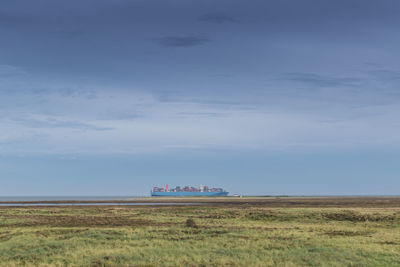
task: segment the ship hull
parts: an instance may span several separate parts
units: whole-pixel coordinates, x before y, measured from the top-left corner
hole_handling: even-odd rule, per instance
[[[195,197],[200,197],[204,196],[209,197],[228,196],[228,192],[194,192],[186,191],[182,191],[180,192],[151,192],[151,196],[158,197],[184,197],[188,196]]]

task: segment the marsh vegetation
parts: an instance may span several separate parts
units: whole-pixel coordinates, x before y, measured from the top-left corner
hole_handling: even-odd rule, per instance
[[[0,266],[38,265],[43,266],[400,266],[400,208],[395,206],[381,207],[285,207],[245,203],[244,204],[189,206],[164,206],[160,207],[126,206],[46,207],[0,207]]]

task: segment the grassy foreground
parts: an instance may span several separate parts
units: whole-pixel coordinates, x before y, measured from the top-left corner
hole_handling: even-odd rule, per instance
[[[148,207],[141,206],[43,207],[0,207],[0,266],[191,266],[400,266],[400,207],[303,207],[299,208],[277,207],[269,207],[247,203],[226,205]]]

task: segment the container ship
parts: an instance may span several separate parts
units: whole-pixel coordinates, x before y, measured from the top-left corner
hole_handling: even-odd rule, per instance
[[[177,186],[174,188],[169,188],[167,184],[165,188],[161,187],[154,187],[152,191],[151,192],[151,196],[168,196],[172,197],[177,196],[207,196],[211,197],[222,196],[227,196],[229,193],[221,188],[209,188],[208,186],[204,186],[200,185],[199,188],[197,188],[190,186],[185,186],[183,187]]]

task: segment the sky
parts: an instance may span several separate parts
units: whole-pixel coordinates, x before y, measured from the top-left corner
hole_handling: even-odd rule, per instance
[[[253,195],[398,195],[400,186],[400,16],[400,2],[396,0],[301,0],[250,0],[129,0],[53,1],[3,0],[0,9],[0,196],[27,195],[147,195],[153,186],[200,185],[222,187],[232,193]]]

